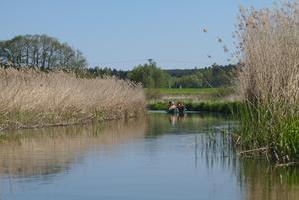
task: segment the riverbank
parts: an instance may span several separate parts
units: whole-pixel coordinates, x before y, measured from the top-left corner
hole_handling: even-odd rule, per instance
[[[91,79],[83,78],[78,78],[73,74],[59,71],[47,73],[32,69],[0,69],[0,130],[12,129],[33,128],[51,126],[60,126],[84,123],[92,121],[99,121],[132,117],[142,114],[145,109],[145,96],[141,86],[128,81],[120,80],[111,77],[102,79],[98,78]]]

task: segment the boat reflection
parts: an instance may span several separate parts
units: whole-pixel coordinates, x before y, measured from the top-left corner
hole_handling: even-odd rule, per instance
[[[169,114],[169,121],[172,126],[176,125],[177,123],[182,121],[186,120],[187,116],[187,114],[185,113],[181,114]]]

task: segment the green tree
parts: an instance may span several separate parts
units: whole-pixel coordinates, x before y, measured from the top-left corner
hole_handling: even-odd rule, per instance
[[[60,43],[56,38],[50,37],[46,35],[22,35],[14,37],[10,40],[0,42],[0,61],[6,63],[11,63],[15,65],[26,66],[31,66],[38,67],[42,69],[53,69],[57,68],[70,69],[81,69],[87,66],[87,62],[85,58],[82,53],[78,50],[72,48],[66,43]]]
[[[161,69],[157,67],[156,63],[151,59],[150,58],[146,64],[140,65],[136,67],[128,74],[128,78],[133,81],[142,83],[143,86],[147,88],[170,87],[169,86],[171,76],[165,72]]]

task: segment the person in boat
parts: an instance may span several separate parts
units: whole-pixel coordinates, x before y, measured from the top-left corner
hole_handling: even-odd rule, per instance
[[[169,102],[168,110],[170,111],[178,109],[177,108],[177,107],[174,102]]]
[[[177,108],[180,113],[184,113],[185,111],[185,105],[183,103],[179,102],[177,106]]]
[[[169,101],[168,106],[168,108],[170,108],[172,104],[172,101]]]

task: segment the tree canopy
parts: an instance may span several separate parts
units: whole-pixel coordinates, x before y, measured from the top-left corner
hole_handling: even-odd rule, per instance
[[[45,35],[20,35],[8,40],[0,42],[0,63],[11,63],[15,65],[19,65],[30,66],[38,67],[42,69],[69,68],[83,68],[87,66],[87,62],[85,58],[82,53],[78,50],[71,47],[66,43],[61,43],[55,38]]]
[[[164,70],[172,76],[172,82],[171,86],[176,88],[181,87],[186,88],[190,88],[204,87],[202,88],[211,87],[219,87],[230,86],[234,80],[235,79],[237,70],[236,69],[236,65],[228,65],[224,66],[213,64],[212,66],[204,68],[186,69],[185,69]]]
[[[140,65],[136,67],[128,74],[128,78],[133,81],[142,83],[144,87],[151,88],[164,87],[168,87],[170,82],[170,75],[168,74],[164,71],[156,66],[156,64],[153,60],[149,59],[149,62],[142,65]]]

